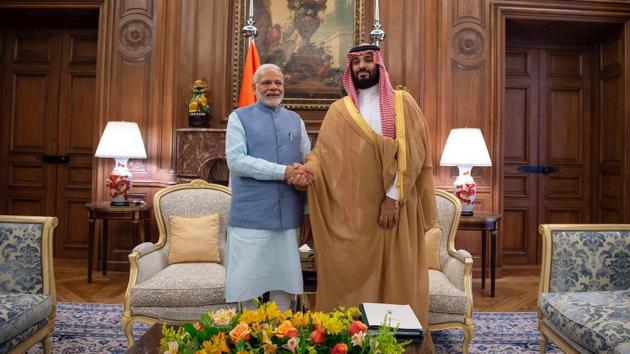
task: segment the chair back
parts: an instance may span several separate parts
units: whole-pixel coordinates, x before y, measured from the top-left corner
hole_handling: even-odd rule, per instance
[[[161,190],[154,196],[154,210],[159,231],[159,238],[156,248],[164,247],[169,247],[170,239],[170,216],[197,217],[213,214],[219,214],[220,218],[219,247],[221,259],[225,260],[224,253],[231,198],[231,192],[229,188],[221,185],[209,183],[199,178],[188,183],[174,185]]]
[[[442,230],[442,238],[440,243],[439,254],[441,262],[448,256],[449,252],[454,253],[455,249],[454,244],[460,217],[461,213],[461,202],[452,194],[443,190],[435,189],[435,194],[437,210],[438,225]]]
[[[630,289],[630,224],[575,224],[571,225],[549,224],[544,224],[539,226],[539,232],[543,238],[543,247],[540,288],[540,292],[572,292],[595,291],[609,291]]]
[[[45,217],[0,215],[0,292],[10,292],[15,293],[52,295],[54,305],[55,287],[53,264],[53,251],[52,238],[54,229],[58,223],[57,217]]]

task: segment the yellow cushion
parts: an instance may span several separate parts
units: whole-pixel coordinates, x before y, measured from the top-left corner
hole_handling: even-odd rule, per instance
[[[441,270],[441,267],[439,255],[439,249],[442,236],[442,231],[439,227],[434,227],[425,233],[425,240],[427,259],[427,264],[429,269]]]
[[[175,216],[170,216],[171,241],[168,259],[169,264],[191,262],[221,262],[220,258],[218,238],[220,227],[219,218],[219,214],[210,214],[210,215],[194,218]]]

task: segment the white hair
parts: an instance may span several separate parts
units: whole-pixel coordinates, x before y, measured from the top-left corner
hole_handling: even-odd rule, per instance
[[[277,65],[269,63],[260,66],[255,72],[253,77],[254,81],[254,83],[258,83],[260,78],[260,77],[264,71],[269,70],[275,70],[281,74],[282,76],[283,74],[281,70]]]

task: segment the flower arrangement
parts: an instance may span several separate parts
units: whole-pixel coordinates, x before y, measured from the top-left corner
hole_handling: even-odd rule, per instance
[[[188,354],[255,353],[266,354],[295,353],[368,354],[399,354],[405,351],[404,346],[408,343],[399,343],[395,337],[395,330],[383,325],[377,333],[371,334],[365,324],[354,318],[360,312],[355,308],[346,309],[342,308],[332,312],[304,312],[280,311],[274,302],[268,302],[260,305],[257,310],[248,310],[238,311],[231,309],[222,309],[202,315],[199,322],[185,324],[178,328],[163,326],[162,331],[163,337],[160,342],[161,350],[166,354]]]

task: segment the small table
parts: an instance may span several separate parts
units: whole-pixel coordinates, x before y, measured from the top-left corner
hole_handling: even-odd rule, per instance
[[[483,290],[485,288],[486,270],[486,257],[487,239],[489,233],[491,237],[490,273],[491,289],[491,297],[495,296],[496,259],[497,257],[497,242],[499,227],[499,222],[501,218],[501,214],[496,214],[484,212],[476,212],[471,216],[466,216],[462,215],[459,223],[458,230],[471,230],[482,231],[481,276],[481,286]]]
[[[133,236],[134,244],[138,244],[138,241],[144,242],[146,233],[148,233],[150,213],[152,206],[145,203],[134,203],[127,206],[112,206],[109,201],[104,201],[100,202],[94,202],[86,203],[85,206],[88,210],[89,233],[88,244],[88,283],[92,282],[92,266],[94,246],[94,228],[95,220],[102,219],[101,246],[102,269],[103,275],[106,275],[107,260],[108,230],[108,220],[112,219],[123,220],[130,220],[134,225],[134,231]],[[139,227],[142,220],[143,228]]]

